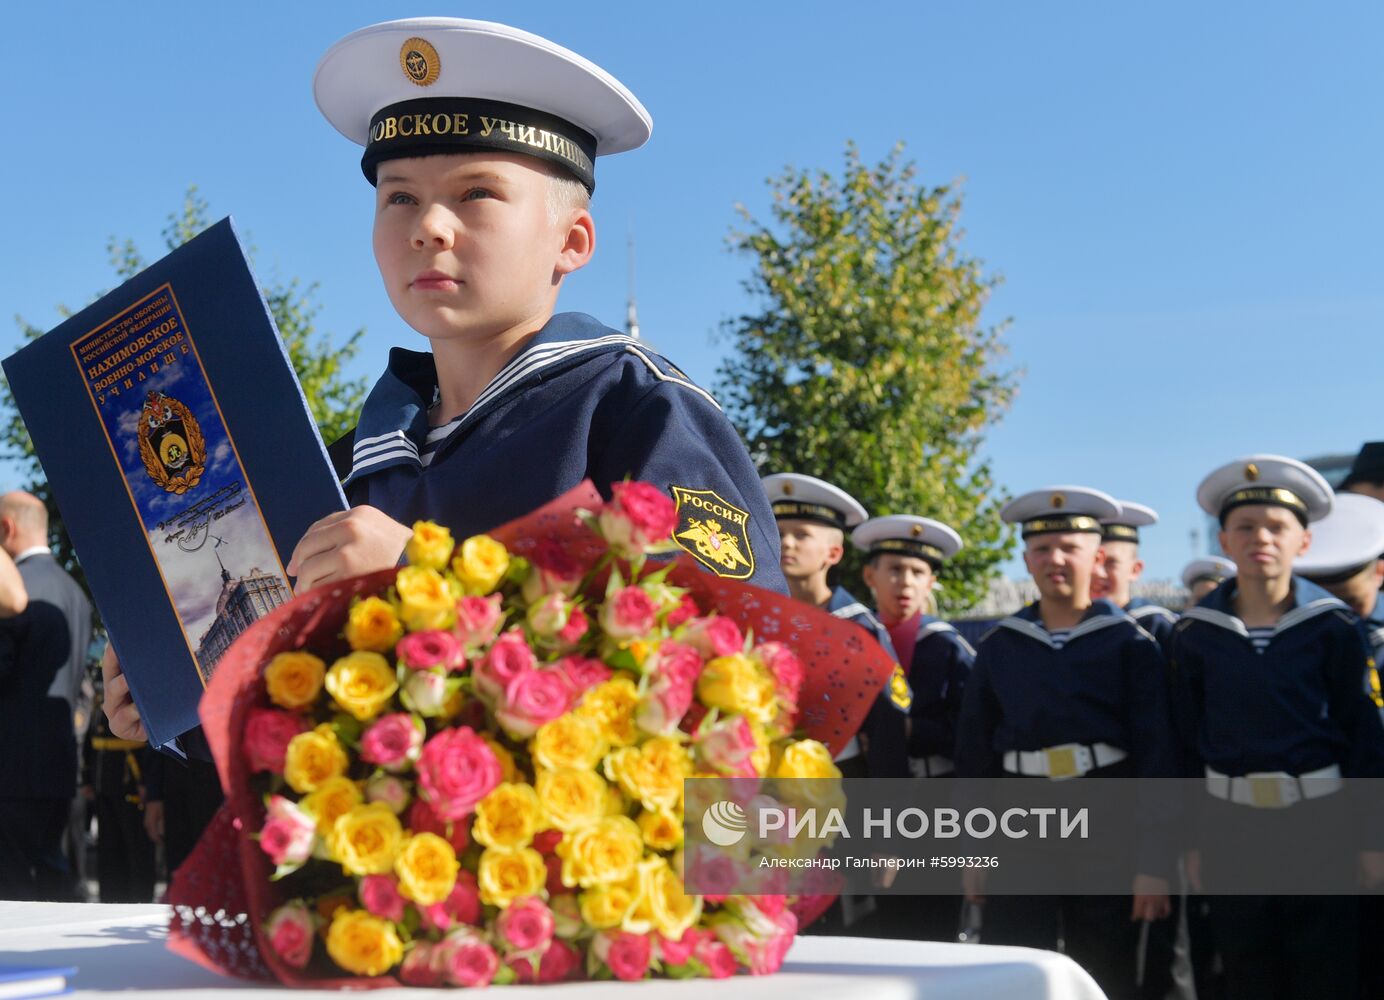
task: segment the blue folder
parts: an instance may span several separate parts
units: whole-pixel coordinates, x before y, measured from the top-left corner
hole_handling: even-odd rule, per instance
[[[153,745],[167,744],[198,724],[197,703],[221,656],[242,630],[292,596],[284,569],[299,539],[314,521],[348,507],[285,350],[230,219],[226,218],[4,361],[3,368]]]

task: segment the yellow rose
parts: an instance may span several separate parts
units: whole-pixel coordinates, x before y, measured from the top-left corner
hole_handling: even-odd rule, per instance
[[[354,807],[336,820],[327,841],[329,853],[349,875],[387,874],[391,871],[403,843],[404,833],[398,817],[386,804],[377,802]]]
[[[564,769],[555,771],[540,771],[536,776],[535,787],[539,802],[549,824],[565,833],[570,833],[590,825],[608,814],[609,808],[608,785],[598,774],[589,770]]]
[[[639,700],[638,692],[633,680],[629,676],[621,674],[592,688],[586,693],[577,709],[577,714],[590,719],[599,727],[602,738],[610,745],[620,747],[633,744],[637,737],[635,714]]]
[[[416,833],[406,841],[394,864],[394,870],[398,877],[400,891],[403,896],[421,905],[426,906],[442,902],[449,896],[455,885],[460,865],[451,844],[434,833]]]
[[[455,597],[442,576],[438,571],[419,566],[407,566],[398,571],[395,588],[400,604],[399,613],[405,627],[411,632],[450,628],[455,622]]]
[[[477,875],[480,899],[483,904],[506,908],[516,899],[530,895],[539,895],[546,885],[547,868],[541,855],[534,849],[526,847],[517,849],[487,848],[481,855]]]
[[[329,780],[345,774],[349,763],[347,755],[330,726],[323,724],[307,732],[298,734],[289,742],[285,756],[284,779],[294,791],[303,794],[313,792]]]
[[[276,654],[265,669],[264,676],[269,696],[273,702],[283,708],[295,711],[311,707],[321,691],[325,669],[324,661],[310,653],[303,651],[293,651]]]
[[[775,683],[772,675],[758,662],[740,653],[711,660],[707,663],[698,679],[697,692],[700,699],[705,705],[727,712],[742,714],[765,725],[773,721],[777,712]]]
[[[353,650],[365,650],[382,653],[390,651],[403,635],[403,628],[392,605],[378,597],[371,596],[355,601],[350,610],[343,635]]]
[[[476,805],[475,818],[471,833],[474,840],[487,847],[519,848],[528,846],[537,832],[542,815],[539,799],[533,787],[524,783],[501,783]]]
[[[462,542],[452,562],[453,572],[467,595],[485,596],[494,591],[509,568],[510,556],[504,545],[486,535],[478,535],[469,538]]]
[[[597,885],[625,881],[633,876],[643,855],[643,836],[637,824],[625,815],[606,817],[565,837],[558,846],[557,853],[563,859],[562,880],[564,885],[590,888]]]
[[[523,778],[515,764],[513,754],[497,740],[489,735],[483,735],[482,739],[494,754],[500,766],[502,782],[511,782],[522,781]]]
[[[580,893],[579,910],[583,921],[589,926],[598,930],[610,929],[619,926],[639,901],[637,897],[638,883],[636,879],[622,883],[596,886]]]
[[[683,842],[683,818],[669,809],[658,809],[651,811],[646,809],[642,811],[637,821],[645,842],[650,848],[660,851],[671,851],[681,846]]]
[[[583,770],[594,768],[608,752],[608,744],[601,734],[600,726],[591,717],[575,713],[568,713],[539,727],[530,744],[530,751],[535,763],[539,766],[553,770],[568,768]]]
[[[652,919],[653,926],[665,937],[671,940],[679,939],[686,930],[696,924],[702,913],[703,899],[698,895],[686,895],[682,881],[662,857],[648,860],[640,865],[640,896]]]
[[[641,802],[646,809],[672,808],[681,800],[684,778],[691,774],[692,766],[690,755],[682,744],[669,737],[654,737],[637,747],[629,747],[614,751],[606,759],[605,769],[607,778],[617,782],[622,791],[632,799]]]
[[[413,526],[413,534],[406,546],[404,554],[410,564],[438,571],[445,569],[452,553],[454,543],[450,530],[429,521],[416,521]]]
[[[355,976],[381,976],[403,960],[403,946],[392,923],[361,910],[348,910],[341,907],[332,919],[327,935],[327,950],[334,963]]]
[[[782,749],[773,772],[774,778],[826,779],[840,779],[841,773],[834,763],[829,749],[817,740],[805,739],[790,742]]]
[[[347,777],[342,776],[328,779],[301,800],[300,806],[304,812],[313,817],[318,833],[325,838],[329,836],[337,819],[363,803],[364,799],[358,784]]]
[[[397,674],[384,657],[377,652],[355,651],[337,660],[326,674],[325,685],[336,704],[360,721],[368,721],[378,715],[387,705],[398,689]]]

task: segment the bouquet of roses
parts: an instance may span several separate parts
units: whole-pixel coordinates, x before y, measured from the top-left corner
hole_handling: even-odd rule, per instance
[[[683,891],[683,779],[838,776],[827,744],[796,735],[808,671],[788,641],[755,641],[785,629],[802,644],[811,630],[788,601],[660,557],[676,551],[674,505],[663,492],[638,482],[616,485],[607,504],[588,487],[505,529],[455,542],[445,527],[420,521],[406,550],[407,565],[300,597],[245,633],[220,665],[201,711],[228,797],[229,815],[213,826],[172,886],[177,947],[200,960],[243,975],[271,974],[285,982],[339,982],[462,986],[591,978],[712,977],[776,971],[794,937],[798,922],[785,896],[696,896]],[[838,746],[860,713],[818,709],[816,727]],[[839,659],[854,637],[827,629],[814,653]],[[220,879],[222,918],[208,921],[208,884]],[[877,685],[889,664],[871,661],[862,682]],[[237,926],[244,941],[227,952],[228,929]]]

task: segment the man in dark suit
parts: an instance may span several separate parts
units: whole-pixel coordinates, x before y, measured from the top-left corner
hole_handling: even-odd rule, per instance
[[[48,547],[48,517],[43,503],[31,494],[17,491],[0,496],[0,547],[4,553],[0,573],[16,566],[22,600],[0,623],[0,789],[0,899],[73,899],[73,880],[62,845],[77,777],[77,747],[73,715],[91,635],[91,606],[82,590],[55,560]]]

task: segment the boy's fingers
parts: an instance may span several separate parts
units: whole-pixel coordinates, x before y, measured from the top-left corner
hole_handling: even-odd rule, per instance
[[[321,519],[309,528],[295,548],[286,570],[291,576],[302,577],[305,563],[313,558],[340,546],[345,539],[344,534],[338,527],[350,512],[340,512]]]

